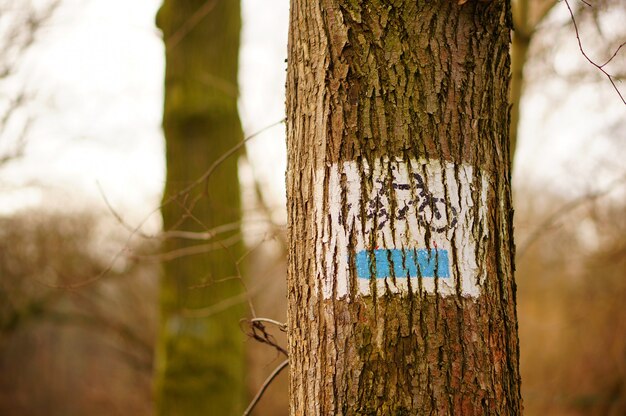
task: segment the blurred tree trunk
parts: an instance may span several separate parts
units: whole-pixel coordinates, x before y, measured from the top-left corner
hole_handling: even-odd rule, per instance
[[[529,0],[519,0],[514,3],[513,13],[514,29],[512,37],[511,54],[511,74],[510,95],[511,111],[510,134],[510,143],[511,161],[514,161],[514,157],[517,144],[517,137],[519,128],[520,108],[524,82],[523,74],[532,35],[529,30],[527,22],[528,18],[528,4]]]
[[[203,318],[193,310],[210,307],[241,294],[241,283],[231,277],[239,275],[235,263],[242,254],[239,224],[241,219],[240,196],[236,157],[227,158],[205,183],[184,195],[176,194],[202,176],[215,161],[243,139],[237,108],[237,91],[238,53],[241,21],[239,1],[165,0],[157,16],[157,24],[163,31],[166,50],[165,100],[163,124],[167,149],[167,179],[162,212],[165,230],[206,231],[216,226],[235,223],[232,232],[220,234],[210,241],[222,240],[210,251],[181,257],[165,263],[160,296],[161,316],[156,363],[156,395],[158,415],[233,415],[241,413],[245,402],[244,340],[237,321],[246,315],[242,302],[224,308],[220,307]],[[190,241],[167,239],[163,248],[169,252],[191,246]]]
[[[515,290],[509,147],[510,11],[508,1],[468,2],[409,0],[400,1],[292,0],[287,82],[288,210],[290,245],[288,292],[291,415],[308,415],[521,414],[521,406]]]
[[[520,112],[521,100],[523,95],[524,85],[524,70],[528,57],[528,51],[535,32],[538,26],[548,14],[556,4],[556,0],[514,0],[512,3],[512,8],[514,28],[512,39],[511,52],[511,74],[510,95],[511,111],[510,134],[510,158],[513,163],[514,156],[517,145],[517,139],[519,131]]]

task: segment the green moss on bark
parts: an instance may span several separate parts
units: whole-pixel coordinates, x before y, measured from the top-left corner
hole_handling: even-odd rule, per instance
[[[166,139],[167,179],[162,212],[165,230],[206,231],[214,227],[238,222],[241,218],[240,198],[236,156],[223,162],[208,181],[186,195],[177,194],[200,176],[222,155],[242,140],[242,132],[237,111],[237,78],[240,20],[239,1],[165,0],[157,17],[157,23],[163,32],[166,50],[165,98],[163,124]],[[246,313],[241,303],[203,317],[191,316],[194,309],[211,307],[242,292],[241,284],[236,280],[216,281],[238,275],[235,262],[242,254],[242,242],[238,241],[239,227],[229,233],[222,234],[213,239],[224,243],[199,254],[183,256],[165,263],[160,295],[161,321],[159,332],[155,381],[157,413],[163,415],[238,415],[245,406],[244,338],[237,323]],[[188,248],[199,243],[177,239],[164,241],[162,249],[169,253]]]

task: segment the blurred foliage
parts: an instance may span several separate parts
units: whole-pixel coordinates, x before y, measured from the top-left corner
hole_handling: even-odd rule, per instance
[[[122,256],[112,262],[113,254],[125,247],[125,236],[117,229],[88,213],[52,213],[41,210],[34,210],[0,218],[0,414],[13,415],[106,415],[149,414],[151,406],[151,380],[156,318],[156,283],[158,269],[153,265],[135,263]],[[126,248],[133,251],[152,250],[151,244],[141,243]]]
[[[90,232],[94,229],[93,219],[85,216],[73,218],[59,214],[48,214],[41,212],[25,212],[9,218],[0,218],[0,306],[0,334],[13,331],[32,320],[41,317],[51,305],[57,303],[65,293],[61,290],[53,290],[54,287],[71,284],[74,279],[84,279],[100,273],[104,268],[103,259],[98,259],[95,254],[89,251]]]
[[[28,110],[28,105],[33,99],[34,93],[28,89],[23,80],[16,80],[21,69],[22,62],[26,54],[39,36],[45,24],[49,23],[61,0],[50,0],[45,2],[30,0],[20,0],[19,4],[14,0],[0,0],[0,92],[0,152],[0,167],[22,156],[26,145],[26,139],[33,120]]]
[[[622,306],[626,295],[626,207],[622,196],[612,199],[608,196],[597,200],[589,200],[572,213],[564,213],[552,227],[544,229],[540,237],[518,260],[517,279],[522,381],[522,391],[527,415],[626,415],[626,309]],[[561,196],[542,194],[542,201],[527,198],[538,193],[528,189],[517,191],[518,207],[516,214],[518,244],[523,242],[529,231],[551,212],[557,211],[566,203]]]

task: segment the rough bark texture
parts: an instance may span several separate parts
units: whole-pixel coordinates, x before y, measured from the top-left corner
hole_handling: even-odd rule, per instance
[[[508,87],[509,77],[510,12],[508,1],[474,2],[407,0],[292,0],[287,83],[288,209],[290,244],[288,291],[291,415],[324,415],[521,414],[521,405],[513,262],[514,256],[510,186]],[[418,285],[407,290],[390,290],[397,276],[383,289],[371,277],[371,295],[364,295],[357,289],[357,271],[350,267],[347,294],[340,295],[336,275],[327,276],[329,270],[336,270],[342,260],[336,255],[328,262],[329,235],[334,235],[331,206],[339,200],[344,214],[355,207],[347,206],[350,178],[341,173],[340,190],[332,188],[333,170],[352,162],[357,168],[363,199],[356,210],[365,215],[368,195],[378,179],[367,166],[384,165],[385,158],[402,163],[453,164],[456,179],[465,165],[473,168],[472,206],[463,208],[476,216],[467,245],[473,246],[480,293],[478,297],[465,296],[459,284],[445,297],[436,282],[434,291],[425,289],[428,280],[420,275]],[[355,255],[354,226],[344,240],[351,262]],[[373,232],[367,242],[369,250],[390,246]],[[460,272],[455,263],[461,248],[452,243],[450,262],[454,277]],[[321,290],[320,278],[330,278],[330,297]],[[394,247],[410,247],[411,241],[393,242]],[[484,185],[485,199],[478,194],[481,180]],[[331,247],[339,253],[341,242]]]
[[[237,108],[237,78],[240,19],[239,1],[165,0],[157,18],[157,24],[163,31],[166,50],[165,106],[163,123],[167,147],[167,180],[162,211],[165,230],[206,231],[215,227],[235,223],[230,233],[221,233],[209,242],[171,239],[164,242],[164,251],[171,254],[198,244],[195,256],[188,254],[165,263],[160,295],[161,315],[156,363],[156,385],[157,413],[163,415],[240,415],[245,405],[245,361],[244,338],[239,328],[239,320],[246,314],[242,303],[219,308],[208,314],[196,313],[198,308],[208,308],[242,293],[241,283],[231,277],[238,275],[234,262],[243,254],[237,222],[241,219],[239,187],[236,156],[225,160],[207,181],[183,196],[178,193],[199,178],[219,158],[243,139]]]

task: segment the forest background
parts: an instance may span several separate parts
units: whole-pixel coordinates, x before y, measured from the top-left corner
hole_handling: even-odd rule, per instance
[[[153,23],[159,0],[63,0],[39,26],[18,25],[36,33],[20,52],[2,48],[0,68],[14,68],[0,79],[2,111],[17,108],[1,125],[0,140],[0,414],[35,415],[102,414],[150,414],[152,410],[153,349],[157,325],[157,285],[162,257],[157,254],[161,221],[158,208],[164,183],[164,143],[160,125],[163,101],[163,41]],[[522,390],[526,414],[623,414],[626,409],[626,313],[621,305],[626,293],[626,199],[626,124],[623,104],[607,79],[582,56],[566,5],[558,2],[534,35],[525,72],[526,80],[514,170],[515,222],[517,249],[518,316],[520,323]],[[246,137],[264,130],[246,143],[246,158],[239,161],[244,206],[243,237],[248,247],[258,248],[249,255],[249,292],[259,315],[285,322],[284,175],[284,93],[288,7],[287,0],[243,0],[239,109]],[[623,27],[626,7],[608,2],[591,2],[591,8],[573,1],[584,49],[599,62],[606,61],[626,37]],[[248,340],[248,386],[252,396],[280,361],[275,350]],[[32,10],[44,16],[49,2],[0,1],[0,31]],[[258,414],[287,414],[286,372],[277,379],[259,405]],[[622,50],[608,67],[623,92],[621,81],[626,74],[626,54]]]

